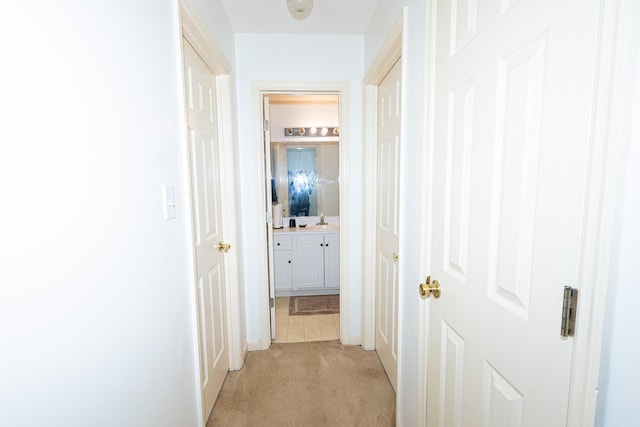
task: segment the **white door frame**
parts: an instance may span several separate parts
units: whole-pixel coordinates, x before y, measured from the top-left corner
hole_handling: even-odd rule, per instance
[[[406,13],[406,6],[395,22],[364,79],[364,111],[363,116],[364,124],[363,147],[363,182],[376,183],[377,163],[377,130],[378,120],[377,113],[379,85],[398,59],[402,58],[402,69],[403,81],[406,74],[405,58],[402,57],[404,26],[406,22]],[[363,299],[362,310],[363,316],[362,345],[365,350],[375,350],[375,305],[376,261],[376,219],[377,215],[376,200],[376,185],[368,185],[363,188],[363,281]],[[400,157],[401,165],[399,170],[402,170],[403,144],[401,144],[401,152]],[[402,102],[401,117],[405,115],[404,98]],[[399,247],[403,247],[403,238],[401,229]],[[401,194],[403,187],[401,182],[399,186]]]
[[[235,166],[233,123],[233,89],[231,75],[232,69],[208,29],[191,0],[180,0],[180,40],[183,36],[194,48],[215,75],[216,88],[218,135],[222,153],[221,158],[223,166],[220,177],[223,232],[226,241],[232,245],[230,252],[224,256],[228,335],[229,370],[237,370],[242,368],[244,360],[244,347],[241,340],[244,321],[241,316],[240,305],[238,262],[238,241],[236,218],[236,205],[234,188]],[[195,255],[192,251],[189,257],[189,267],[192,320],[192,341],[195,347],[194,352],[195,379],[194,386],[197,399],[198,418],[204,426],[206,422],[202,413],[203,409],[199,352],[198,325],[195,286],[196,280]],[[183,173],[181,187],[185,194],[191,195],[191,185],[187,136],[187,128],[185,98],[185,80],[182,56],[182,47],[181,52],[180,68],[178,72],[180,79],[179,89],[183,135],[181,159],[181,169]],[[186,222],[189,248],[194,248],[193,234],[192,209],[190,203],[188,208],[189,218]]]
[[[399,59],[402,65],[401,112],[400,171],[403,171],[406,154],[406,145],[404,141],[404,125],[406,113],[406,83],[407,57],[401,53],[406,52],[406,28],[408,8],[404,6],[401,13],[394,23],[363,80],[363,119],[364,123],[363,136],[363,182],[375,183],[377,171],[378,86]],[[363,186],[363,253],[362,278],[363,282],[362,301],[362,345],[365,350],[375,350],[376,328],[376,260],[377,185]],[[396,407],[401,408],[402,392],[402,370],[403,328],[402,317],[403,285],[398,288],[398,324],[397,328],[398,338],[398,365]],[[401,211],[406,208],[404,174],[400,173],[399,180],[399,203]],[[405,247],[407,227],[401,221],[399,227],[399,248]],[[405,281],[402,265],[404,257],[399,257],[399,284]]]
[[[253,120],[256,160],[256,164],[259,165],[257,186],[259,195],[266,195],[263,146],[262,115],[262,96],[266,93],[323,92],[338,93],[340,98],[339,103],[340,138],[339,151],[340,160],[339,165],[340,240],[340,340],[343,345],[360,345],[359,337],[352,337],[350,333],[350,286],[349,279],[350,271],[349,258],[350,250],[349,237],[351,224],[350,220],[349,173],[348,153],[350,132],[349,111],[350,107],[349,92],[349,84],[338,82],[295,82],[273,81],[259,81],[252,83],[252,100]],[[266,233],[260,233],[257,237],[258,256],[256,260],[258,275],[258,287],[260,330],[260,340],[259,349],[268,349],[271,344],[269,296],[269,283]],[[258,229],[263,230],[265,225],[266,199],[262,199],[260,206],[265,207],[265,212],[258,212],[256,219]]]
[[[625,130],[623,123],[627,97],[626,85],[630,81],[628,61],[632,54],[632,15],[633,0],[606,0],[601,7],[600,28],[594,105],[596,106],[591,123],[590,158],[588,182],[586,190],[587,202],[583,230],[584,234],[583,251],[580,258],[579,287],[580,291],[570,390],[567,426],[576,427],[594,424],[605,313],[610,273],[609,273],[618,182],[618,169]],[[425,108],[424,123],[431,123],[434,67],[434,34],[436,14],[436,0],[427,0],[425,6]],[[422,198],[430,210],[432,199],[431,182],[429,175],[434,142],[429,130],[425,128],[424,139],[426,148],[423,152],[422,182],[430,183],[423,190]],[[420,302],[419,313],[420,340],[418,360],[427,360],[429,343],[430,299]],[[426,425],[426,407],[427,389],[426,363],[418,368],[418,419],[421,425]],[[421,258],[423,263],[420,267],[424,277],[430,269],[430,255],[428,245],[423,245]],[[428,242],[429,226],[423,230],[422,242]]]

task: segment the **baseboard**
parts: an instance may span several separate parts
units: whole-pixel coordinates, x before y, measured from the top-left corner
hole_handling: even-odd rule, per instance
[[[360,335],[350,335],[347,340],[342,340],[341,338],[341,343],[344,345],[360,346],[362,342],[362,339]]]
[[[243,347],[243,361],[247,359],[246,358],[248,354],[249,350],[249,346],[247,342],[246,341]],[[243,364],[244,366],[244,363]]]
[[[261,350],[261,341],[256,341],[252,342],[248,342],[248,351],[254,351]]]

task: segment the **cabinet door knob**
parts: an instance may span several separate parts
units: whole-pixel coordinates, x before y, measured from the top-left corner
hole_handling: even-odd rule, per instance
[[[324,246],[321,242],[320,246],[323,247]]]
[[[291,262],[291,260],[288,260],[289,265]]]
[[[280,246],[280,243],[277,243],[277,246]]]

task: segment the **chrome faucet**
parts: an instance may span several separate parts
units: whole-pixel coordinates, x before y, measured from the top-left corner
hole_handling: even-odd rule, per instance
[[[318,223],[315,224],[317,225],[327,225],[327,223],[325,221],[325,217],[323,213],[321,213],[320,216],[320,222]]]

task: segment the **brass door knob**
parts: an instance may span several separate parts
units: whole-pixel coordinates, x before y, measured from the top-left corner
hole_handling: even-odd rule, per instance
[[[422,297],[427,298],[432,295],[436,299],[440,297],[441,289],[439,282],[436,280],[432,281],[430,276],[427,276],[426,283],[420,283],[419,288],[419,292]]]
[[[226,244],[221,241],[216,245],[213,246],[216,247],[221,251],[223,251],[226,253],[230,251],[231,245],[230,244]]]

